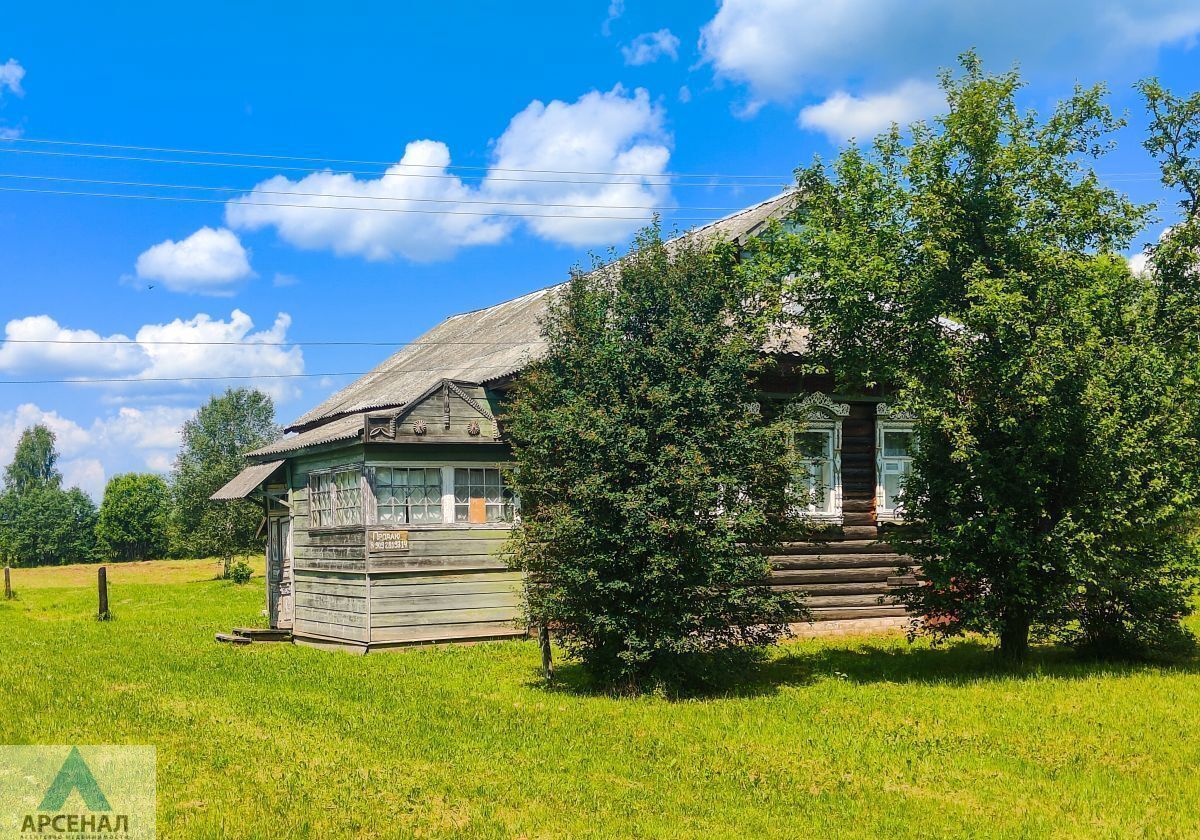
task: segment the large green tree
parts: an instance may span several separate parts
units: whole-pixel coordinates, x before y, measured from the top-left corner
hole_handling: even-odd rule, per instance
[[[6,467],[4,475],[5,489],[19,493],[33,486],[61,487],[62,476],[57,467],[58,454],[55,448],[56,438],[54,432],[44,425],[36,424],[24,430],[18,442],[12,462]]]
[[[0,496],[0,549],[6,562],[19,566],[52,565],[95,560],[95,534],[96,510],[92,500],[78,488],[61,489],[62,477],[56,466],[58,459],[54,433],[44,425],[35,425],[25,430],[20,438],[12,461],[5,469],[5,487]]]
[[[1146,222],[1149,211],[1102,184],[1090,167],[1121,123],[1109,113],[1102,88],[1079,89],[1044,118],[1017,107],[1018,74],[989,75],[969,53],[960,74],[943,74],[949,112],[930,124],[914,124],[908,141],[895,129],[866,150],[847,148],[830,167],[819,162],[799,172],[800,203],[794,232],[780,234],[772,243],[779,265],[792,274],[796,317],[811,330],[810,352],[845,381],[892,386],[891,401],[916,416],[918,446],[903,500],[908,527],[900,539],[921,565],[926,584],[905,593],[927,632],[942,636],[972,631],[997,634],[1003,657],[1025,658],[1032,635],[1057,636],[1107,653],[1169,646],[1185,638],[1178,619],[1189,610],[1197,559],[1187,531],[1197,496],[1197,395],[1194,352],[1165,338],[1163,285],[1132,271],[1120,254]]]
[[[95,527],[96,523],[96,508],[90,497],[78,488],[63,489],[46,485],[32,486],[20,494],[9,491],[0,496],[0,546],[7,562],[16,566],[60,565],[95,561],[96,557]]]
[[[655,228],[639,236],[630,255],[610,269],[575,275],[551,306],[543,327],[548,353],[524,374],[503,423],[514,450],[513,484],[521,501],[521,520],[510,545],[513,565],[527,573],[526,598],[531,621],[553,627],[562,644],[601,681],[633,686],[649,680],[678,677],[696,653],[750,649],[775,640],[799,613],[797,601],[764,585],[769,563],[754,547],[773,538],[781,523],[773,516],[786,509],[790,467],[784,434],[758,404],[755,377],[766,361],[758,354],[778,305],[778,286],[740,269],[732,245],[706,249],[685,243],[664,244]]]
[[[257,535],[262,516],[261,507],[249,501],[214,502],[208,497],[246,467],[245,453],[278,439],[282,432],[276,424],[273,402],[268,395],[254,389],[228,389],[224,394],[212,397],[182,428],[181,447],[175,461],[172,479],[174,503],[171,527],[174,552],[201,556],[223,557],[226,576],[235,553],[248,551],[259,544]]]
[[[123,561],[152,559],[164,556],[167,550],[167,520],[169,515],[171,498],[169,488],[163,478],[154,474],[127,473],[115,476],[108,481],[99,510],[96,528],[98,551],[105,558]]]

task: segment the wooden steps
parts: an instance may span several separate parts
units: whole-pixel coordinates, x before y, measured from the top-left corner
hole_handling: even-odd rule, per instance
[[[249,628],[239,627],[232,630],[233,634],[242,637],[248,638],[256,642],[261,641],[265,642],[272,641],[290,641],[292,637],[292,630],[281,628]]]
[[[218,633],[215,636],[216,641],[220,643],[229,644],[239,646],[251,644],[252,639],[245,637],[232,634]]]
[[[238,646],[243,646],[258,642],[292,642],[292,634],[290,630],[275,628],[253,628],[239,627],[232,629],[232,633],[217,633],[215,637],[216,642]]]

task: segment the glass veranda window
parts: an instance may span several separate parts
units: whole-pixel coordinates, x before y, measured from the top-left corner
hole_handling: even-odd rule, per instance
[[[515,494],[505,485],[501,471],[495,468],[456,468],[454,472],[454,492],[455,498],[454,521],[462,523],[512,522],[517,504]]]
[[[315,473],[309,475],[309,490],[310,524],[313,528],[329,527],[332,522],[332,474],[327,473]]]
[[[359,466],[312,473],[309,477],[310,528],[331,528],[358,525],[362,524],[362,506],[361,471]]]
[[[438,523],[443,522],[442,501],[442,472],[440,468],[402,468],[378,467],[375,474],[377,521],[381,524],[405,524]]]

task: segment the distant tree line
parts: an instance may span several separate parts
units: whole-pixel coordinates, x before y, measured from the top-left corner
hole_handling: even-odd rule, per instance
[[[151,473],[126,473],[113,476],[107,483],[99,508],[79,487],[64,488],[54,432],[42,424],[24,430],[10,464],[5,468],[0,501],[0,555],[6,564],[20,567],[92,562],[121,562],[167,557],[222,557],[227,574],[232,557],[258,548],[262,509],[252,501],[213,503],[208,497],[245,467],[243,453],[274,440],[282,433],[275,423],[271,397],[252,389],[232,389],[210,399],[181,429],[181,447],[169,478]]]

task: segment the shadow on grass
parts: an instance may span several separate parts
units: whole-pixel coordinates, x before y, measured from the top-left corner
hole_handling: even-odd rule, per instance
[[[661,682],[637,692],[616,690],[596,683],[581,665],[571,662],[557,664],[554,681],[548,684],[537,674],[530,684],[548,692],[584,696],[655,696],[671,700],[750,698],[772,695],[785,688],[800,687],[831,679],[863,685],[886,683],[958,687],[981,683],[996,683],[1041,678],[1075,680],[1103,676],[1127,676],[1142,673],[1200,674],[1200,659],[1192,658],[1158,661],[1100,660],[1084,658],[1069,649],[1051,646],[1036,646],[1027,664],[1014,668],[997,660],[993,646],[981,640],[961,640],[936,648],[924,643],[909,644],[892,638],[880,640],[848,640],[843,644],[824,642],[816,648],[786,646],[758,659],[741,658],[740,662],[701,656],[683,670],[688,676],[671,682]]]

